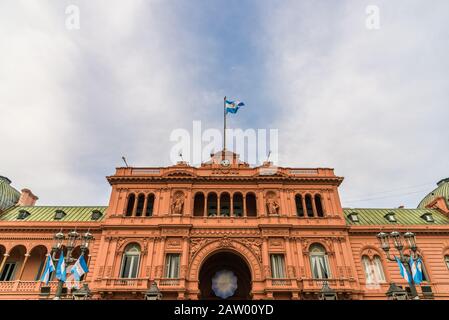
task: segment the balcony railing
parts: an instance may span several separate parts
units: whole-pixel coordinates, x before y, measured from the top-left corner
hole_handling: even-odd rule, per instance
[[[353,289],[352,286],[353,286],[353,282],[346,278],[341,278],[321,279],[306,278],[302,279],[302,289],[305,291],[314,291],[321,290],[324,284],[327,283],[329,287],[330,287],[335,290],[343,290],[345,291]]]
[[[160,287],[169,286],[179,286],[181,282],[181,280],[179,279],[171,279],[165,278],[167,279],[160,279],[159,281],[159,285]]]
[[[50,287],[50,291],[53,292],[57,289],[58,281],[52,281],[47,284],[49,285],[43,283],[39,281],[26,281],[16,280],[14,281],[0,281],[0,294],[5,293],[23,292],[24,293],[34,293],[39,294],[42,287]]]

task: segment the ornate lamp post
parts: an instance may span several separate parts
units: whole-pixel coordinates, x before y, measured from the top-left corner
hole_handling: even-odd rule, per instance
[[[330,287],[327,281],[324,281],[323,284],[320,294],[320,300],[337,300],[337,293],[331,288]]]
[[[76,247],[77,240],[81,239],[81,244],[80,246],[81,254],[84,254],[88,248],[90,242],[93,238],[92,234],[88,231],[80,237],[79,233],[74,230],[67,234],[67,242],[66,246],[67,250],[67,254],[64,257],[66,268],[71,264],[76,261],[73,257],[72,254],[73,249]],[[65,239],[65,235],[60,231],[54,235],[54,243],[51,255],[55,265],[56,265],[61,257],[63,250],[63,244]],[[57,288],[55,295],[54,300],[59,300],[62,294],[64,281],[59,280]],[[58,259],[55,258],[58,252],[60,253]],[[85,290],[89,288],[84,287]]]
[[[153,281],[150,287],[145,293],[145,299],[148,300],[161,300],[162,298],[162,294],[159,289],[155,281]]]
[[[388,260],[391,261],[396,262],[397,257],[400,262],[404,265],[410,277],[410,287],[412,299],[419,299],[415,284],[411,276],[412,274],[410,265],[410,261],[416,261],[419,257],[417,253],[417,247],[416,243],[415,234],[411,232],[407,232],[402,235],[402,234],[396,231],[394,231],[389,234],[384,232],[380,232],[377,236],[381,247],[386,254]],[[399,254],[399,258],[394,255],[390,256],[390,239],[391,238],[394,246]],[[410,250],[410,255],[405,257],[404,253],[404,239]]]

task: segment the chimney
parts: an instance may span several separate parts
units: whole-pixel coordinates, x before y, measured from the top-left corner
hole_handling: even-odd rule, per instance
[[[21,192],[22,192],[19,200],[18,203],[19,206],[34,206],[36,202],[38,199],[38,197],[33,194],[31,190],[27,189],[22,189]]]

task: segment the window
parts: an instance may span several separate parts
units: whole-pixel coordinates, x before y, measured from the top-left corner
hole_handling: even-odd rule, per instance
[[[327,279],[331,277],[328,256],[323,246],[319,244],[313,244],[310,248],[310,258],[312,273],[313,278],[318,279]]]
[[[194,199],[194,216],[203,216],[204,214],[204,207],[205,201],[204,194],[202,193],[196,193]]]
[[[149,194],[147,197],[147,206],[145,214],[145,216],[149,217],[153,215],[154,200],[155,198],[153,194]]]
[[[230,217],[230,195],[227,193],[222,193],[220,197],[220,216]]]
[[[165,277],[168,278],[174,279],[178,279],[179,277],[180,254],[167,254],[166,259]]]
[[[302,217],[304,217],[304,210],[302,202],[302,196],[298,194],[295,196],[296,210],[297,216]]]
[[[120,275],[121,278],[136,278],[138,273],[138,269],[140,260],[140,247],[136,244],[130,244],[132,245],[128,245],[126,249],[123,257]]]
[[[30,214],[28,211],[21,209],[23,210],[20,210],[18,215],[17,218],[17,219],[22,220],[26,219]]]
[[[233,212],[234,216],[238,217],[242,217],[243,215],[243,197],[241,193],[235,193],[233,196]]]
[[[0,275],[0,281],[11,281],[13,280],[16,266],[16,263],[14,262],[10,262],[5,264],[2,272]]]
[[[449,270],[449,255],[447,255],[444,257],[445,263],[446,265]]]
[[[91,220],[99,220],[102,216],[102,212],[98,210],[94,210],[92,211]]]
[[[64,218],[66,214],[63,210],[56,210],[55,213],[54,219],[56,220],[60,220]]]
[[[348,216],[349,219],[353,222],[359,222],[359,220],[358,213],[356,212],[351,212]]]
[[[364,269],[365,273],[366,281],[367,284],[371,284],[382,283],[386,281],[381,260],[379,256],[375,256],[371,261],[368,256],[363,256],[362,258],[362,262]]]
[[[282,279],[286,278],[285,273],[284,259],[284,255],[280,254],[272,254],[271,257],[271,268],[272,278],[277,279]]]
[[[214,193],[209,193],[207,199],[207,212],[208,216],[216,216],[217,214],[217,195]]]
[[[145,195],[141,194],[138,197],[136,212],[136,216],[140,217],[140,215],[141,217],[143,212],[145,201]]]
[[[306,195],[305,198],[306,207],[307,215],[308,217],[312,217],[314,216],[313,212],[312,199],[311,195]]]
[[[434,222],[434,219],[431,213],[425,213],[420,217],[423,219],[427,222],[431,223]]]
[[[324,216],[324,212],[322,204],[321,196],[317,194],[314,198],[315,202],[316,209],[318,217],[322,217]]]
[[[395,213],[394,212],[391,212],[387,213],[384,217],[390,222],[395,222],[397,221],[395,215]]]
[[[246,196],[246,204],[247,216],[250,217],[256,217],[257,215],[257,211],[256,196],[252,193],[248,193]]]
[[[128,199],[127,209],[126,212],[126,216],[132,216],[134,207],[135,199],[135,195],[133,194],[131,194]]]

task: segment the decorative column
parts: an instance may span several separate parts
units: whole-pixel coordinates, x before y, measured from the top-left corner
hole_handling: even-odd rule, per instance
[[[315,197],[313,196],[311,196],[312,207],[313,211],[313,215],[314,217],[318,217],[316,206],[315,201]]]
[[[25,267],[26,264],[28,259],[31,256],[29,255],[31,254],[27,253],[23,256],[25,257],[19,273],[19,275],[17,280],[21,280]]]
[[[142,213],[143,218],[145,216],[146,216],[147,209],[148,205],[148,195],[145,195],[144,205]]]
[[[307,209],[305,199],[305,195],[303,195],[301,194],[302,209],[303,211],[303,217],[307,217],[308,216],[307,211]]]
[[[138,203],[139,195],[136,194],[135,197],[134,205],[132,213],[132,216],[135,217],[136,215],[137,207]]]
[[[207,217],[207,213],[208,201],[208,195],[206,194],[204,198],[204,217]]]
[[[217,217],[220,217],[221,207],[221,201],[220,203],[221,195],[219,194],[217,194]]]
[[[243,197],[243,215],[246,219],[247,215],[246,200],[246,193]]]
[[[233,208],[234,210],[233,203],[233,195],[234,194],[230,195],[230,217],[234,217],[234,212]]]
[[[2,256],[4,256],[1,263],[0,269],[0,273],[2,272],[5,264],[9,256],[10,255],[6,253]]]

